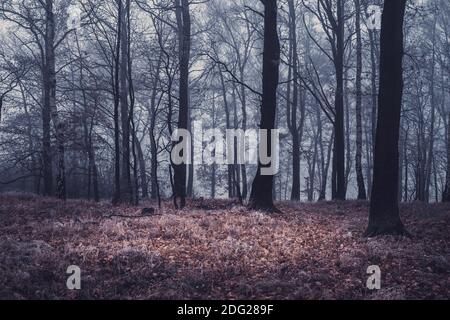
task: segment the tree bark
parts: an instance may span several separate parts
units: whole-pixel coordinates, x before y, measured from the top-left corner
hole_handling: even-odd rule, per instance
[[[122,2],[123,1],[119,0],[118,5],[118,18],[117,27],[116,44],[114,61],[113,74],[113,83],[114,105],[114,152],[114,192],[112,201],[113,205],[118,205],[121,201],[121,197],[120,152],[120,115],[119,111],[120,103],[119,93],[120,89],[120,64],[121,42],[123,10]]]
[[[189,10],[189,0],[175,0],[176,12],[178,28],[179,56],[180,79],[179,90],[179,108],[178,129],[188,130],[189,106],[189,66],[191,43],[191,20]],[[174,166],[174,182],[175,196],[174,194],[175,205],[181,209],[185,208],[186,202],[186,181],[187,165],[184,164]],[[177,199],[180,198],[180,203],[178,206]],[[179,140],[178,144],[182,142]]]
[[[446,143],[447,153],[447,160],[446,179],[445,188],[443,193],[443,197],[442,201],[445,202],[450,202],[450,131],[448,128],[447,130],[447,139]],[[448,115],[448,122],[447,126],[449,126],[450,124],[450,112]]]
[[[407,234],[399,215],[398,196],[399,164],[399,135],[403,88],[403,28],[406,0],[385,0],[382,19],[381,42],[380,75],[380,85],[379,96],[377,133],[375,151],[373,192],[372,190],[369,225],[365,235],[369,237],[388,234],[401,235]]]
[[[277,0],[262,0],[264,7],[264,42],[263,65],[263,93],[261,111],[261,129],[272,130],[275,126],[275,121],[277,105],[277,89],[279,82],[280,45],[277,27]],[[263,166],[259,161],[258,170],[253,185],[249,203],[249,208],[254,210],[275,211],[273,200],[273,189],[274,175],[268,175],[265,176],[260,173]],[[268,150],[270,150],[270,143],[271,139],[270,134],[268,136],[269,146]]]
[[[361,7],[360,0],[355,0],[356,14],[356,30],[357,46],[356,50],[357,58],[356,87],[356,134],[356,156],[355,163],[357,179],[358,191],[358,200],[367,200],[367,196],[366,191],[364,180],[362,164],[362,137],[363,133],[362,126],[362,61],[362,47],[361,24]]]
[[[335,191],[334,200],[345,200],[346,196],[345,188],[346,184],[345,173],[345,147],[344,112],[344,53],[345,49],[344,38],[344,6],[342,0],[337,0],[337,18],[336,47],[337,51],[335,56],[336,82],[337,82],[335,98],[335,110],[336,114],[335,119],[335,147],[334,152],[335,178]]]
[[[287,101],[288,109],[287,117],[288,121],[288,127],[291,134],[293,147],[292,152],[292,171],[293,169],[292,183],[291,200],[296,201],[300,200],[300,156],[300,138],[297,121],[299,89],[298,86],[298,60],[296,20],[295,8],[293,0],[288,0],[289,12],[289,45],[291,52],[290,56],[291,60],[289,68],[292,68],[292,72],[293,77],[292,84],[293,88],[292,97],[292,102],[289,96]],[[291,85],[289,82],[288,84],[289,88]]]
[[[120,70],[120,88],[119,92],[120,98],[121,125],[122,129],[122,159],[121,182],[121,199],[123,203],[132,203],[133,199],[132,194],[131,167],[131,159],[130,136],[131,128],[130,123],[128,93],[129,88],[128,77],[128,36],[127,17],[126,19],[129,4],[129,0],[126,0],[125,8],[121,9],[122,17],[121,22],[122,24],[120,36],[121,45]],[[122,0],[120,0],[118,5],[123,6]]]
[[[51,118],[55,128],[57,147],[57,167],[58,171],[56,181],[56,195],[59,199],[66,200],[66,187],[65,166],[64,125],[59,116],[56,104],[56,72],[55,49],[55,22],[53,8],[53,0],[46,0],[46,26],[45,49],[46,54],[45,69],[45,76],[44,81],[47,81],[45,97],[45,105],[46,113],[50,111]]]

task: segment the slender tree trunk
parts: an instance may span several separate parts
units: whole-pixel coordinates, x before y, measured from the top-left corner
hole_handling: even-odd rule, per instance
[[[290,44],[289,44],[291,52],[290,54],[292,66],[288,66],[292,69],[293,80],[292,83],[293,89],[291,102],[290,98],[287,102],[288,108],[288,112],[287,116],[288,120],[288,127],[291,133],[293,146],[292,153],[292,170],[293,168],[291,200],[294,201],[299,201],[300,199],[301,188],[300,183],[300,139],[297,121],[298,105],[299,92],[298,85],[298,61],[296,16],[294,2],[293,0],[288,0],[289,12],[289,38]],[[288,87],[292,86],[289,82]]]
[[[160,83],[160,71],[162,63],[162,53],[158,60],[157,66],[156,68],[154,81],[152,87],[152,92],[150,102],[150,108],[148,111],[150,115],[150,123],[149,134],[150,142],[151,164],[151,199],[155,201],[158,197],[158,176],[157,172],[158,164],[158,149],[157,140],[155,134],[157,115],[157,102],[158,86]]]
[[[447,160],[446,179],[445,188],[443,193],[443,197],[442,201],[445,202],[450,202],[450,130],[447,130],[446,148],[447,150]],[[449,126],[450,124],[450,112],[448,115],[448,122],[447,126]]]
[[[432,42],[431,80],[430,83],[431,107],[431,111],[430,130],[428,142],[428,154],[426,168],[426,177],[425,198],[426,202],[430,202],[430,192],[432,173],[432,167],[434,155],[433,154],[434,150],[435,136],[436,106],[435,84],[436,56],[436,35],[437,13],[434,19]]]
[[[42,118],[43,130],[42,153],[43,179],[44,181],[44,196],[53,196],[53,162],[51,148],[51,114],[49,102],[49,86],[48,79],[49,79],[47,67],[46,65],[43,65],[43,70],[42,74],[43,80],[43,99]]]
[[[187,165],[187,189],[186,193],[187,197],[192,198],[194,197],[194,174],[195,174],[194,170],[194,166],[192,163]],[[189,132],[192,132],[192,110],[193,109],[189,108],[188,122],[188,126]],[[194,159],[194,148],[190,148],[191,155],[191,159]],[[191,135],[191,147],[193,144],[193,139],[195,139],[196,138]]]
[[[346,196],[345,188],[346,184],[345,173],[345,154],[344,103],[344,53],[345,49],[344,36],[344,19],[345,21],[343,0],[337,0],[337,17],[336,48],[337,52],[334,58],[336,73],[335,116],[334,131],[335,129],[335,142],[333,166],[334,168],[334,191],[333,200],[345,200]]]
[[[135,137],[135,142],[136,146],[137,156],[139,164],[139,173],[140,181],[142,192],[142,198],[144,199],[148,199],[149,197],[148,185],[147,178],[146,165],[141,143],[137,137]],[[156,195],[155,198],[156,200]]]
[[[223,74],[221,70],[219,70],[219,75],[221,83],[222,95],[224,107],[225,114],[226,126],[227,130],[232,129],[231,124],[230,110],[228,101],[227,96],[227,92],[224,78]],[[227,168],[228,188],[228,198],[230,199],[234,198],[234,185],[233,183],[234,169],[232,164],[228,164]]]
[[[348,68],[345,68],[344,75],[344,99],[345,121],[345,149],[346,155],[345,160],[346,158],[345,171],[345,194],[347,194],[350,177],[351,172],[352,168],[352,145],[350,141],[351,134],[350,119],[349,91],[348,82],[349,84],[348,75]]]
[[[121,125],[122,129],[122,159],[121,182],[121,198],[123,203],[132,203],[133,199],[132,194],[131,167],[131,156],[130,139],[131,129],[130,108],[128,98],[129,89],[128,60],[128,42],[127,13],[129,4],[129,0],[126,0],[125,9],[123,6],[122,0],[118,1],[122,7],[121,11],[122,15],[122,19],[121,20],[122,24],[120,38],[121,43],[120,78],[120,88],[119,92],[120,98]]]
[[[378,99],[377,81],[378,75],[378,69],[379,51],[376,45],[378,30],[369,30],[370,51],[371,71],[371,101],[372,105],[371,120],[371,135],[370,135],[372,147],[370,151],[371,156],[370,158],[371,160],[368,164],[368,168],[369,172],[368,177],[368,195],[371,195],[372,191],[373,179],[373,171],[374,163],[373,165],[374,151],[375,143],[376,139],[377,117]]]
[[[234,146],[234,153],[235,157],[233,166],[234,176],[235,194],[238,199],[240,204],[242,205],[243,204],[243,200],[241,190],[241,170],[240,165],[236,164],[238,163],[238,146],[237,141],[235,141]],[[234,129],[238,131],[238,120],[237,105],[236,88],[237,87],[233,86],[233,93],[232,95],[233,99],[233,103],[234,125]]]
[[[118,5],[118,15],[116,43],[113,72],[114,111],[114,147],[115,151],[114,156],[114,192],[112,202],[115,205],[121,204],[121,190],[120,157],[121,152],[120,139],[120,114],[119,110],[120,104],[120,99],[119,95],[120,87],[120,63],[121,43],[122,25],[123,11],[122,0],[119,0]]]
[[[57,147],[57,166],[58,172],[56,182],[57,187],[56,192],[57,198],[65,200],[66,198],[65,155],[65,148],[64,144],[65,140],[64,133],[64,124],[60,120],[56,105],[56,72],[55,49],[55,24],[53,8],[53,0],[46,0],[46,35],[45,39],[46,57],[46,72],[48,84],[48,97],[46,101],[50,110],[51,118],[55,127]]]
[[[241,99],[242,104],[241,108],[242,114],[242,128],[244,132],[247,130],[247,106],[246,89],[244,85],[241,85]],[[242,192],[242,197],[243,199],[247,199],[248,195],[248,187],[247,172],[246,165],[242,163],[241,168]],[[241,78],[241,82],[244,83],[245,79],[244,74],[244,68],[241,68],[240,73]]]
[[[328,146],[327,157],[325,167],[323,173],[321,186],[321,190],[319,198],[319,201],[323,201],[326,200],[327,186],[328,179],[328,175],[330,168],[331,162],[331,156],[334,144],[335,137],[334,136],[334,132],[333,132],[330,139]]]
[[[371,202],[369,225],[365,235],[370,237],[387,234],[403,234],[407,233],[400,218],[398,202],[399,156],[399,134],[403,87],[403,28],[406,0],[385,0],[382,19],[380,73],[380,85],[378,113],[378,122],[375,154],[374,181]]]
[[[409,132],[407,130],[405,138],[405,144],[403,152],[404,152],[404,164],[405,168],[404,175],[404,200],[406,203],[409,199],[408,187],[409,185],[409,169],[408,171],[409,166],[407,149],[407,145]]]
[[[360,0],[355,0],[356,14],[356,28],[357,46],[356,51],[357,57],[356,92],[356,139],[356,156],[355,163],[357,179],[358,191],[358,200],[366,200],[367,197],[364,180],[362,164],[362,138],[363,134],[362,125],[362,67],[362,47],[361,24],[361,7]]]

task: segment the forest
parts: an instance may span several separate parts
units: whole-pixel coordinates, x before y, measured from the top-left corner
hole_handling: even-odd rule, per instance
[[[450,299],[450,2],[443,0],[0,0],[0,299],[428,299]],[[81,288],[69,289],[68,270],[81,270]],[[381,280],[370,286],[371,269],[381,271]]]

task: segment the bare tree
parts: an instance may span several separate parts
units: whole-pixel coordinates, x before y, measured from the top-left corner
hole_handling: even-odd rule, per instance
[[[264,10],[264,42],[263,65],[263,91],[261,111],[261,129],[269,130],[267,142],[269,146],[267,149],[271,151],[271,131],[275,126],[275,121],[277,106],[277,88],[279,84],[280,46],[277,25],[277,13],[278,9],[276,0],[263,0]],[[257,174],[253,183],[252,190],[249,202],[249,208],[256,210],[274,211],[273,194],[274,175],[261,175],[261,169],[265,166],[259,162]]]
[[[375,160],[373,189],[371,199],[370,218],[366,236],[371,237],[386,234],[407,234],[400,217],[398,203],[399,157],[399,134],[403,87],[403,28],[406,0],[385,0],[382,19],[380,73],[380,90],[379,95],[377,136],[375,150]]]

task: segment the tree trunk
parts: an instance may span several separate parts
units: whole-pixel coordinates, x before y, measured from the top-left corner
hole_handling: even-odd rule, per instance
[[[56,196],[60,199],[66,200],[65,154],[64,139],[64,126],[62,121],[60,120],[56,105],[56,67],[54,46],[55,34],[55,24],[53,8],[53,0],[46,0],[46,35],[45,39],[46,57],[45,69],[47,78],[43,80],[48,82],[45,102],[49,104],[44,109],[49,109],[52,121],[55,127],[57,147],[57,167],[58,171],[56,183],[57,187],[56,192]]]
[[[116,205],[120,204],[122,196],[121,195],[121,186],[120,163],[120,115],[119,111],[120,101],[119,95],[120,87],[120,83],[119,79],[120,73],[120,62],[121,42],[122,26],[123,10],[122,1],[120,0],[118,3],[118,16],[115,55],[114,60],[113,75],[114,79],[113,83],[114,103],[114,152],[114,192],[112,202],[115,206]]]
[[[227,93],[223,74],[221,70],[219,70],[219,75],[221,83],[222,95],[224,107],[226,122],[226,128],[228,129],[232,129],[231,125],[230,110],[227,97]],[[234,198],[234,192],[233,175],[234,169],[232,164],[228,164],[227,168],[228,188],[228,198],[230,199]]]
[[[137,154],[139,165],[139,169],[140,181],[142,192],[142,198],[144,199],[148,199],[149,197],[148,185],[147,178],[146,165],[142,148],[141,143],[137,137],[135,137],[135,139]],[[156,195],[155,198],[156,200]]]
[[[345,147],[344,112],[344,53],[345,49],[344,38],[344,6],[342,0],[337,0],[337,10],[338,28],[336,38],[337,46],[337,52],[335,58],[336,79],[335,110],[336,115],[334,127],[335,131],[335,144],[334,155],[335,177],[335,191],[334,200],[345,200],[346,196],[345,188],[346,184],[345,173]]]
[[[151,199],[155,201],[158,197],[158,192],[159,187],[158,182],[158,176],[157,172],[158,164],[158,150],[157,139],[155,135],[156,124],[157,116],[157,102],[158,87],[160,83],[160,71],[163,59],[161,54],[158,60],[154,81],[152,87],[152,93],[150,103],[150,108],[148,111],[150,115],[150,123],[149,134],[150,142],[151,164]]]
[[[122,129],[122,159],[121,182],[121,199],[123,203],[132,203],[133,199],[132,194],[131,167],[131,159],[130,136],[131,130],[129,113],[128,92],[129,88],[128,83],[128,40],[127,21],[126,17],[129,4],[128,0],[126,2],[126,7],[121,9],[122,16],[121,21],[122,24],[120,37],[121,45],[120,77],[120,88],[119,92],[120,98],[121,125]],[[122,0],[120,0],[118,5],[123,6]]]
[[[431,111],[430,130],[428,142],[428,154],[426,168],[426,177],[425,198],[426,202],[430,202],[430,192],[432,173],[432,167],[434,156],[433,152],[434,152],[435,131],[436,111],[436,96],[435,92],[436,56],[436,31],[437,15],[435,15],[433,28],[432,35],[432,45],[431,78],[430,85],[431,107]]]
[[[301,190],[300,181],[300,138],[297,121],[299,89],[298,91],[298,62],[296,14],[293,0],[288,0],[289,12],[289,37],[290,57],[291,59],[289,68],[291,68],[290,72],[293,76],[292,87],[293,85],[292,102],[289,96],[287,102],[288,110],[287,115],[288,123],[288,127],[291,134],[293,147],[292,152],[292,164],[293,168],[291,200],[294,201],[300,201],[300,188]],[[289,91],[292,84],[288,83]],[[289,76],[289,82],[291,79]]]
[[[446,179],[445,188],[443,193],[443,197],[442,201],[445,202],[450,202],[450,131],[448,128],[447,130],[447,139],[446,143],[447,153],[447,160]],[[450,126],[450,112],[448,115],[448,122],[447,126]]]
[[[369,225],[365,235],[371,237],[379,235],[392,234],[402,235],[407,234],[399,215],[398,196],[399,164],[399,134],[403,89],[403,25],[406,0],[385,0],[382,19],[381,42],[380,77],[377,135],[376,139],[374,169],[374,178],[371,202]]]
[[[361,7],[360,0],[355,0],[356,14],[356,23],[357,51],[357,63],[356,86],[356,120],[357,124],[356,133],[356,156],[355,163],[357,179],[358,193],[358,200],[367,200],[367,196],[366,191],[363,174],[362,161],[362,137],[363,133],[362,128],[362,72],[362,47],[361,24]]]
[[[275,126],[275,122],[277,103],[277,89],[279,82],[280,48],[280,44],[277,29],[277,0],[263,0],[264,8],[264,42],[263,65],[263,93],[261,111],[261,129],[272,130]],[[253,185],[248,208],[256,210],[274,211],[273,196],[273,189],[274,175],[262,175],[261,171],[264,166],[259,161],[258,170]],[[271,135],[269,132],[268,137],[269,151],[271,148]]]
[[[189,115],[189,70],[190,50],[191,46],[190,42],[191,32],[191,20],[189,10],[189,0],[175,0],[178,31],[180,80],[179,89],[179,108],[178,129],[182,129],[187,130],[189,125],[188,121]],[[181,209],[185,208],[186,202],[186,164],[183,164],[174,166],[174,185],[175,193],[174,197],[175,201],[175,205]],[[177,199],[180,198],[180,203],[178,206]],[[178,144],[182,142],[179,140]]]

